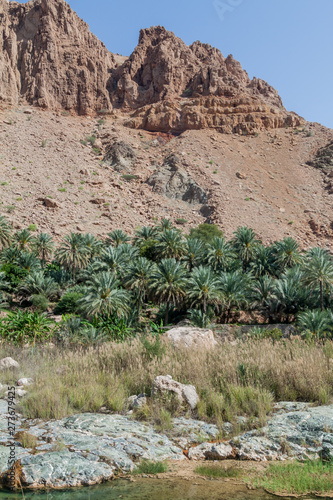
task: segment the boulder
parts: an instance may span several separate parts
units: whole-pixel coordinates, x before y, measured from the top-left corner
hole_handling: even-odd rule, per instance
[[[17,381],[17,385],[20,386],[27,386],[32,385],[34,384],[34,380],[31,378],[21,378]]]
[[[173,154],[169,154],[165,159],[163,165],[155,170],[152,175],[148,178],[147,183],[153,187],[153,191],[163,194],[169,198],[176,199],[180,199],[188,203],[196,203],[205,204],[208,198],[205,192],[190,176],[183,168],[182,169],[180,158]]]
[[[217,345],[217,341],[215,340],[213,332],[209,329],[204,329],[190,326],[192,327],[176,327],[169,330],[165,333],[165,337],[171,341],[175,346],[179,347],[179,346],[187,348],[199,347],[201,348],[212,349]]]
[[[194,386],[190,385],[185,385],[173,380],[171,376],[167,375],[168,376],[157,376],[153,382],[152,389],[152,397],[154,397],[168,393],[174,393],[178,398],[181,404],[186,404],[193,410],[195,409],[199,401],[199,397]]]
[[[105,155],[103,161],[107,163],[117,171],[120,172],[129,172],[134,165],[136,160],[136,154],[134,150],[130,145],[123,141],[116,141],[107,147]]]
[[[211,449],[207,450],[205,454],[205,458],[211,460],[223,460],[228,459],[235,458],[235,453],[232,446],[230,444],[224,443],[216,443],[212,445]]]
[[[203,443],[198,446],[193,447],[189,448],[188,457],[191,460],[222,460],[235,458],[235,453],[233,448],[230,444],[226,443]]]
[[[15,391],[15,397],[19,397],[20,398],[26,395],[27,393],[27,391],[23,389],[19,388],[18,387]],[[6,398],[8,398],[8,396],[9,392],[13,393],[13,391],[8,391],[8,389],[5,393]]]
[[[7,357],[0,360],[0,370],[8,369],[13,368],[19,368],[19,363],[14,360],[14,359],[10,357]]]
[[[141,408],[141,407],[146,405],[147,403],[147,395],[144,393],[142,393],[142,394],[130,396],[128,399],[128,403],[130,411],[131,410]]]
[[[212,446],[212,443],[207,442],[209,443],[203,443],[197,446],[194,446],[189,449],[188,454],[188,458],[191,460],[205,460],[206,456],[205,455],[207,451],[211,450]]]

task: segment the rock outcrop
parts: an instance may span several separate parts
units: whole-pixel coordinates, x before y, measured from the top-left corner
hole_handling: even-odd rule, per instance
[[[11,357],[7,357],[0,360],[0,370],[2,370],[14,368],[19,368],[19,363],[12,358]]]
[[[176,347],[180,347],[191,348],[195,347],[203,349],[212,349],[217,345],[217,341],[215,340],[213,332],[209,329],[205,329],[193,327],[176,327],[169,330],[165,333],[165,337],[173,343]]]
[[[128,126],[135,128],[143,128],[150,131],[179,132],[190,129],[215,128],[225,133],[253,134],[262,129],[295,126],[301,123],[301,119],[294,113],[287,113],[283,107],[281,99],[275,89],[261,79],[255,78],[251,81],[247,73],[231,55],[225,59],[219,50],[208,45],[196,42],[189,46],[163,27],[159,26],[141,30],[138,45],[127,61],[113,72],[113,87],[112,100],[115,107],[136,110],[127,122]]]
[[[152,175],[148,178],[147,183],[153,187],[153,191],[163,194],[169,198],[180,199],[189,203],[196,203],[205,204],[207,201],[207,196],[203,189],[198,185],[182,167],[180,158],[173,154],[164,159],[163,165],[155,170]]]
[[[133,148],[128,144],[123,141],[116,141],[107,146],[105,155],[103,159],[106,163],[113,167],[116,171],[120,172],[125,171],[130,171],[131,167],[135,164],[136,158],[136,154]]]
[[[182,384],[172,379],[173,378],[169,375],[165,376],[158,376],[154,379],[152,387],[152,397],[156,397],[170,393],[175,394],[181,404],[187,405],[193,410],[195,409],[199,401],[199,397],[194,386]]]
[[[37,0],[23,4],[4,0],[0,0],[0,43],[2,47],[0,54],[0,104],[17,105],[22,99],[43,108],[67,110],[82,114],[111,109],[110,95],[107,89],[111,70],[115,68],[117,64],[114,57],[98,39],[90,31],[88,25],[77,16],[64,0]]]
[[[277,91],[261,79],[250,79],[247,73],[231,55],[225,58],[219,50],[208,45],[196,42],[188,46],[171,32],[160,26],[141,30],[138,45],[128,59],[114,55],[90,32],[87,24],[78,17],[64,0],[35,0],[24,4],[0,0],[0,41],[2,48],[0,55],[0,104],[13,105],[23,102],[54,110],[62,109],[81,114],[110,111],[113,107],[132,113],[126,124],[131,127],[163,132],[180,132],[190,129],[214,128],[226,133],[253,134],[262,129],[295,126],[303,122],[297,115],[285,111]]]

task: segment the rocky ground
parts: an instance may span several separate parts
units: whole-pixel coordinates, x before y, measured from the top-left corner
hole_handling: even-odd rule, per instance
[[[275,412],[264,428],[248,432],[224,441],[218,440],[219,431],[217,426],[182,417],[173,419],[173,428],[166,434],[157,432],[150,424],[137,421],[130,416],[111,414],[81,414],[55,421],[31,421],[19,416],[16,426],[16,433],[26,432],[35,437],[33,448],[23,448],[18,440],[13,440],[8,434],[7,416],[8,404],[6,400],[0,400],[0,467],[2,481],[6,482],[4,473],[8,470],[9,443],[15,444],[16,473],[23,486],[30,488],[61,488],[70,486],[91,485],[131,471],[140,460],[147,459],[155,461],[166,460],[186,461],[235,459],[250,461],[260,461],[315,458],[322,456],[328,459],[333,457],[333,406],[312,407],[305,403],[280,403],[275,406]]]
[[[38,231],[49,232],[57,239],[70,231],[89,232],[103,237],[112,229],[121,228],[132,233],[138,226],[154,224],[163,217],[169,218],[185,230],[200,223],[209,221],[217,223],[229,238],[238,226],[245,225],[253,227],[266,243],[289,235],[296,238],[303,247],[322,245],[332,248],[333,242],[332,218],[333,208],[330,186],[322,170],[306,164],[319,148],[332,141],[332,132],[317,124],[308,124],[304,132],[297,132],[293,129],[279,129],[272,131],[262,131],[257,137],[222,134],[212,130],[189,130],[178,136],[134,130],[122,125],[126,117],[121,113],[106,117],[102,120],[43,111],[27,107],[20,107],[0,114],[0,188],[1,212],[9,218],[17,229],[36,223]],[[88,139],[94,134],[96,138],[93,148]]]

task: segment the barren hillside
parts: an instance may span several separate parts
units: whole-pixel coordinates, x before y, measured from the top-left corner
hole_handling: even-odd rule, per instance
[[[333,167],[328,145],[333,142],[333,132],[318,124],[310,124],[295,114],[286,111],[276,90],[260,79],[250,79],[239,63],[230,56],[225,58],[220,51],[200,42],[187,46],[173,34],[160,27],[141,30],[137,48],[129,58],[111,55],[63,0],[37,0],[22,4],[0,0],[0,38],[2,45],[0,56],[0,178],[1,210],[17,228],[35,223],[39,231],[46,231],[58,237],[70,231],[90,232],[102,236],[117,227],[132,231],[138,226],[152,224],[164,216],[187,228],[202,222],[216,222],[228,236],[240,225],[252,226],[266,243],[291,235],[306,247],[319,244],[333,249],[333,189],[329,171]],[[317,162],[314,157],[320,149],[325,152]]]

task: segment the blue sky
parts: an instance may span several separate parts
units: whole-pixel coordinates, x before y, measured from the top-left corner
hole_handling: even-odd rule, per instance
[[[278,90],[287,109],[295,111],[308,120],[319,122],[328,127],[333,128],[333,66],[332,62],[333,44],[332,20],[333,16],[333,0],[169,0],[165,2],[154,0],[128,0],[124,2],[105,0],[67,0],[71,7],[89,24],[91,31],[103,41],[110,51],[129,56],[137,43],[140,29],[154,25],[163,25],[189,44],[196,40],[208,43],[220,49],[225,57],[230,53],[237,59],[248,72],[250,77],[256,76],[264,79]]]

